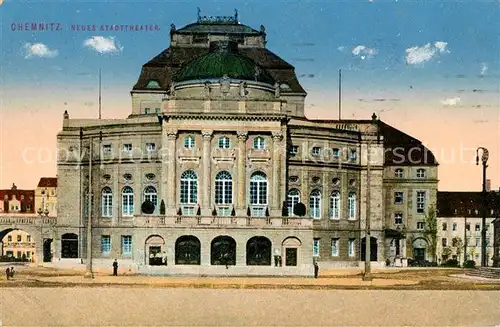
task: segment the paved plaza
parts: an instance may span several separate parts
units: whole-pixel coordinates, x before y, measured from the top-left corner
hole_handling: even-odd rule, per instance
[[[254,290],[163,288],[76,287],[72,288],[3,288],[0,297],[2,326],[229,326],[416,326],[494,326],[500,324],[500,311],[498,307],[500,292],[488,291],[441,291],[299,290]]]

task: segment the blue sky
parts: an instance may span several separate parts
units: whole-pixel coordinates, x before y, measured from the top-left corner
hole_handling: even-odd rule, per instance
[[[135,83],[143,64],[169,46],[169,29],[172,22],[179,28],[196,20],[198,6],[202,15],[232,15],[237,7],[240,22],[258,30],[262,23],[266,28],[268,48],[295,66],[300,81],[308,92],[307,105],[309,117],[336,118],[338,69],[342,69],[346,118],[368,118],[374,110],[390,123],[433,146],[458,146],[453,141],[470,144],[486,144],[498,150],[489,149],[496,166],[491,166],[493,185],[500,183],[500,169],[498,164],[500,115],[500,0],[468,1],[390,1],[386,0],[340,1],[109,1],[26,1],[4,0],[0,7],[0,69],[3,139],[8,139],[14,125],[32,128],[21,113],[38,120],[38,115],[45,115],[44,131],[52,140],[35,146],[55,147],[55,137],[60,127],[61,112],[68,108],[73,115],[95,117],[97,70],[102,67],[103,87],[106,92],[103,102],[108,113],[125,117],[130,113],[130,90]],[[72,25],[96,25],[97,29],[106,24],[121,24],[158,25],[161,30],[136,32],[118,31],[71,31]],[[18,31],[17,23],[60,23],[61,31]],[[11,160],[21,160],[19,153],[3,159],[0,187],[7,187],[12,181],[6,179]],[[475,182],[477,168],[467,165],[461,174],[471,174],[471,179],[456,188],[467,189]],[[454,188],[453,174],[444,169],[443,185]],[[55,175],[55,162],[49,162],[41,171]],[[439,122],[446,122],[447,134],[439,133]],[[27,146],[35,144],[33,140],[27,140]],[[6,120],[14,124],[5,125]]]

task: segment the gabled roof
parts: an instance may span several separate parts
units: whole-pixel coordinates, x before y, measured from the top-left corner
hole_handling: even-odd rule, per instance
[[[37,186],[38,187],[57,187],[57,178],[53,177],[42,177],[39,182]]]

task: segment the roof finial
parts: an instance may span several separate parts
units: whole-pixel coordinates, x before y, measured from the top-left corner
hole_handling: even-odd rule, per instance
[[[235,22],[238,23],[238,10],[236,9],[234,10],[235,14],[234,17],[235,15]]]
[[[201,12],[201,11],[199,7],[197,7],[197,18],[199,22],[201,19],[201,14],[200,16]]]

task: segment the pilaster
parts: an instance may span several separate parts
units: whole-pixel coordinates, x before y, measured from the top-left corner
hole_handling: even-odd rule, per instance
[[[211,142],[213,131],[209,130],[202,131],[203,143],[203,157],[202,161],[203,167],[203,172],[202,187],[199,189],[203,191],[201,206],[202,215],[207,216],[211,215],[211,206],[210,202],[211,188],[211,162],[210,158],[211,152]]]
[[[281,216],[280,203],[281,199],[280,194],[280,181],[281,161],[282,157],[281,154],[282,146],[283,134],[281,131],[272,133],[273,147],[272,166],[273,164],[272,178],[272,188],[270,194],[275,194],[271,198],[270,214],[273,216]]]
[[[238,189],[237,204],[237,215],[242,216],[246,215],[246,168],[246,144],[248,133],[246,132],[237,132],[238,142],[238,151],[237,174],[238,181],[237,185]]]
[[[178,134],[178,130],[168,130],[166,134],[167,136],[167,150],[166,148],[167,156],[167,162],[163,164],[168,165],[167,172],[167,201],[166,205],[168,208],[167,214],[171,215],[175,215],[177,211],[176,208],[176,192],[177,188],[176,177],[176,167],[177,163],[176,152],[176,142]]]

